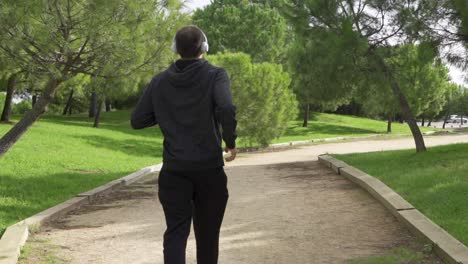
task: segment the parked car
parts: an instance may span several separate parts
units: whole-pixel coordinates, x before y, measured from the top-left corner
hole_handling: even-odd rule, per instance
[[[468,124],[468,118],[457,118],[451,119],[453,118],[449,119],[448,119],[446,123],[452,123],[457,124],[461,123],[462,120],[463,122],[463,124]]]

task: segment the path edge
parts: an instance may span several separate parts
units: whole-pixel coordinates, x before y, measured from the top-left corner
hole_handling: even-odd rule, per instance
[[[363,140],[376,138],[387,135],[384,133],[375,134],[364,136],[346,136],[342,137],[322,138],[316,138],[305,140],[292,141],[279,143],[270,144],[265,147],[244,147],[238,148],[238,153],[254,152],[263,151],[271,151],[287,149],[292,147],[296,147],[313,144],[314,143],[325,143],[338,142],[350,140]],[[436,134],[439,131],[430,131],[422,132],[423,135],[428,136]],[[405,136],[405,137],[410,135],[399,134],[395,134],[398,135]]]
[[[432,221],[402,197],[378,179],[354,167],[349,165],[344,162],[329,155],[328,154],[319,155],[319,162],[330,168],[338,174],[343,176],[352,182],[356,184],[365,190],[377,200],[413,233],[417,237],[426,243],[429,243],[432,248],[437,255],[446,262],[450,264],[468,264],[468,247],[459,241]]]
[[[66,201],[47,209],[21,221],[6,228],[5,232],[0,239],[0,264],[15,264],[18,262],[21,252],[22,247],[24,246],[30,234],[41,228],[45,223],[56,220],[71,211],[84,205],[91,204],[97,197],[105,195],[121,187],[129,185],[142,178],[152,173],[160,171],[162,166],[162,163],[155,165],[146,167],[142,169],[93,189],[89,191],[79,194],[72,198]]]

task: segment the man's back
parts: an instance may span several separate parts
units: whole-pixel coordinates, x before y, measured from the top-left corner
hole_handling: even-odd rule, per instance
[[[153,111],[155,120],[159,125],[164,136],[164,146],[163,161],[165,167],[175,170],[181,170],[219,167],[224,165],[222,154],[222,138],[226,141],[226,145],[230,148],[235,148],[235,128],[236,124],[235,115],[235,110],[229,90],[229,79],[224,69],[211,65],[206,59],[196,59],[194,60],[180,60],[173,64],[166,70],[155,76],[145,91],[137,107],[132,115],[132,127],[137,128],[142,128],[155,123],[148,123],[137,118],[145,112]],[[219,124],[223,126],[223,135],[221,136]],[[141,101],[148,100],[147,104]]]

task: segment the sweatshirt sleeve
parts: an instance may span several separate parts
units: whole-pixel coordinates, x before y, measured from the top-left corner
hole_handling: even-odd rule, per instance
[[[222,137],[226,144],[229,149],[232,149],[236,147],[235,141],[237,137],[236,128],[237,124],[236,115],[236,106],[233,104],[230,89],[230,81],[228,76],[225,70],[221,68],[221,70],[217,72],[215,79],[214,88],[213,95],[214,93],[215,109],[215,114],[222,127]]]
[[[131,115],[131,127],[134,129],[141,129],[153,126],[157,124],[155,116],[154,110],[151,93],[152,87],[152,81],[146,88],[139,100],[136,106]]]

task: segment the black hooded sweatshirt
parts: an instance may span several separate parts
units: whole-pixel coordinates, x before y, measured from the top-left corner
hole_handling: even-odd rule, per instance
[[[155,76],[145,90],[131,116],[131,126],[135,129],[141,129],[158,124],[164,136],[163,167],[172,170],[189,170],[219,167],[224,165],[222,143],[222,138],[225,142],[227,147],[231,149],[235,147],[237,121],[235,116],[236,108],[233,104],[230,89],[230,82],[226,71],[222,68],[214,66],[204,59],[179,60],[171,65],[168,69]]]

